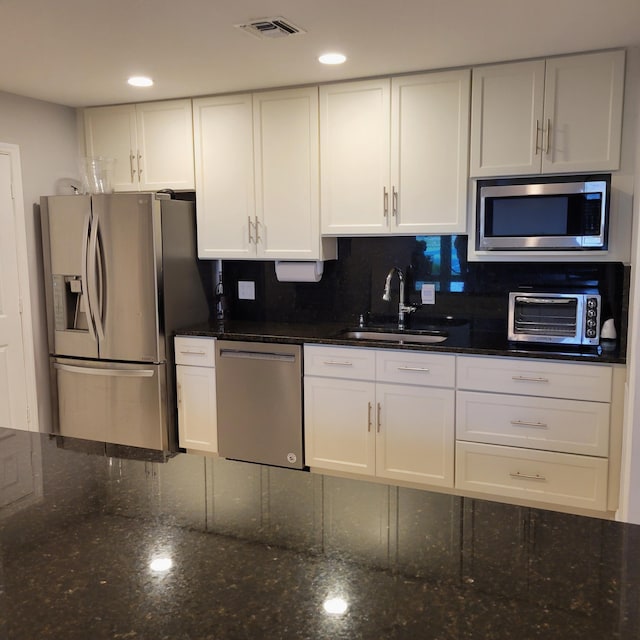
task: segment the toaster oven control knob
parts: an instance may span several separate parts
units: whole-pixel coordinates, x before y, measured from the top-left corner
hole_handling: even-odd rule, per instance
[[[597,300],[594,298],[589,298],[587,301],[587,305],[588,309],[593,309],[597,308]]]
[[[587,316],[590,318],[592,318],[596,316],[597,314],[596,310],[594,309],[588,309],[587,312]]]
[[[591,319],[589,319],[586,324],[588,328],[592,328],[595,327],[596,323],[595,320]]]

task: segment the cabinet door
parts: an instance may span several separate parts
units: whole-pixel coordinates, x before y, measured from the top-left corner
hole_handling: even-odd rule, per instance
[[[454,390],[404,385],[378,384],[376,388],[376,429],[377,433],[376,454],[376,476],[385,478],[448,487],[452,487],[454,480]]]
[[[322,468],[374,476],[375,468],[375,431],[373,426],[375,395],[375,386],[374,382],[304,376],[305,451],[305,463],[312,468]]]
[[[321,226],[323,234],[348,235],[388,233],[389,224],[388,219],[390,203],[390,81],[386,79],[320,86],[320,143],[321,165]]]
[[[392,189],[391,204],[391,231],[411,234],[430,233],[434,234],[464,232],[466,227],[470,86],[470,69],[452,72],[433,73],[400,77],[392,79],[391,178]]]
[[[176,371],[178,402],[178,417],[179,445],[183,448],[214,453],[218,451],[217,438],[215,368],[178,365]]]
[[[619,169],[625,56],[624,51],[608,52],[555,58],[547,60],[546,69],[544,111],[545,115],[544,127],[545,131],[544,152],[542,159],[542,171],[551,173],[581,171],[614,170]]]
[[[472,91],[470,173],[471,177],[529,174],[539,173],[541,166],[542,127],[545,65],[544,60],[480,67],[473,70],[473,87]]]
[[[121,106],[89,108],[84,110],[85,147],[87,156],[94,157],[100,156],[114,159],[113,176],[113,187],[115,191],[127,191],[138,190],[136,119],[135,105],[123,105]]]
[[[319,152],[318,129],[318,87],[254,94],[253,107],[255,142],[256,212],[257,218],[256,227],[258,255],[267,258],[320,259],[319,220]]]
[[[197,212],[198,254],[200,258],[246,258],[255,256],[255,201],[254,197],[252,96],[248,94],[198,99],[193,101],[194,119],[194,136]]]
[[[194,179],[193,136],[191,101],[187,99],[154,103],[136,104],[138,148],[137,146],[137,160],[140,189],[153,191],[166,188],[175,189],[193,189],[195,185]]]

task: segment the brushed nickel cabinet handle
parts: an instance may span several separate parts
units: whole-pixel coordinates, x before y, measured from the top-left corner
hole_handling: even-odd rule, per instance
[[[550,154],[550,150],[551,130],[551,121],[550,117],[547,121],[546,142],[546,148],[545,152],[548,156]]]
[[[131,181],[133,182],[135,178],[136,169],[134,168],[134,164],[135,156],[131,151],[130,153],[130,167]]]
[[[430,372],[430,368],[418,367],[400,366],[396,368],[400,371],[421,372],[426,373]]]
[[[539,141],[540,139],[540,135],[541,129],[540,124],[540,120],[537,119],[536,122],[535,146],[535,155],[539,155],[538,154],[542,149]]]
[[[523,381],[541,383],[548,383],[550,379],[542,377],[520,376],[512,376],[512,381]]]
[[[377,432],[380,433],[381,427],[381,403],[377,402]]]
[[[372,408],[372,403],[370,402],[368,402],[368,432],[371,432],[372,422],[371,418]]]
[[[530,475],[532,474],[523,474],[519,472],[509,473],[510,477],[517,479],[522,479],[540,481],[546,481],[546,477],[542,476],[539,474]]]
[[[323,361],[323,364],[331,366],[353,366],[353,363],[349,361],[339,361],[332,360],[328,361]]]
[[[261,241],[259,229],[260,220],[256,217],[258,216],[254,216],[255,224],[254,223],[255,231],[255,240],[256,244]]]
[[[395,186],[393,187],[392,188],[392,215],[393,217],[397,217],[398,207],[398,192]]]
[[[142,156],[139,152],[137,157],[138,175],[140,180],[141,174],[142,176],[143,169],[141,168],[141,164]]]
[[[252,223],[251,216],[248,216],[248,240],[249,244],[252,244],[254,242],[251,231]]]
[[[389,205],[388,198],[388,192],[386,187],[387,186],[383,187],[383,209],[384,217],[388,217],[388,203]]]
[[[548,424],[539,422],[531,422],[520,420],[511,420],[510,423],[515,426],[519,426],[536,428],[541,429],[548,429]]]

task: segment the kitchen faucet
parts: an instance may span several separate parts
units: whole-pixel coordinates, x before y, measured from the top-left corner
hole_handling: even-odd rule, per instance
[[[416,307],[405,305],[405,300],[404,277],[402,270],[397,267],[392,267],[386,277],[383,296],[383,300],[390,301],[390,284],[394,273],[397,273],[399,281],[399,295],[398,318],[398,329],[403,330],[405,327],[405,314],[416,311]]]

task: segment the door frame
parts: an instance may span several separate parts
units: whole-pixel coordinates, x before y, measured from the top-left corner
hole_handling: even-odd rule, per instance
[[[12,193],[15,227],[15,241],[18,272],[18,282],[21,304],[21,328],[27,398],[27,421],[28,431],[39,431],[38,403],[37,394],[35,355],[33,335],[33,321],[30,294],[30,286],[26,224],[22,182],[20,150],[18,145],[0,142],[0,154],[5,154],[9,156],[11,168]]]

